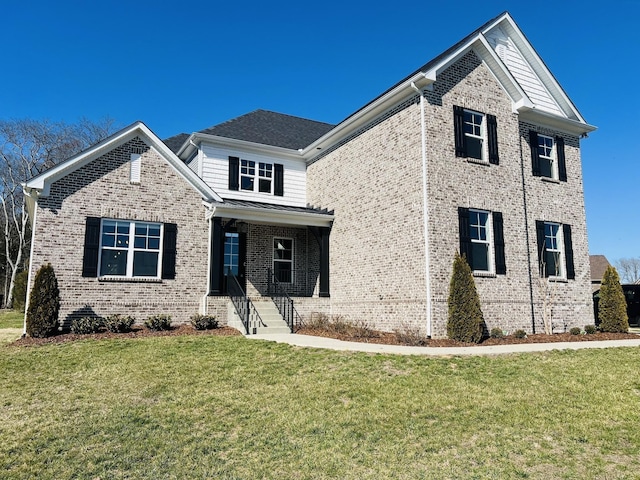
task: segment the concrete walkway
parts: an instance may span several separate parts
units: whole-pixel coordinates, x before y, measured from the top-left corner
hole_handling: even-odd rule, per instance
[[[290,344],[294,346],[327,349],[343,351],[353,351],[386,354],[415,355],[442,356],[489,355],[559,350],[571,350],[620,347],[640,347],[640,335],[638,339],[620,340],[541,343],[519,344],[491,346],[459,347],[422,347],[376,344],[343,341],[329,338],[292,334],[258,334],[245,337],[252,340],[264,340]]]

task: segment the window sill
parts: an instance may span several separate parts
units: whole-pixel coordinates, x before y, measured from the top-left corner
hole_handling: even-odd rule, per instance
[[[111,282],[134,283],[162,283],[162,279],[154,277],[131,277],[109,276],[102,276],[97,278],[99,282]]]
[[[557,179],[556,179],[548,177],[541,177],[541,180],[544,182],[559,184],[561,182]]]
[[[489,161],[467,157],[466,159],[468,163],[472,163],[474,164],[486,166],[490,166],[491,165]]]
[[[567,278],[555,277],[548,277],[548,279],[550,282],[559,283],[568,283],[568,279]]]
[[[474,277],[487,278],[495,278],[498,276],[494,273],[490,272],[479,272],[481,271],[475,272],[474,270],[473,275]]]

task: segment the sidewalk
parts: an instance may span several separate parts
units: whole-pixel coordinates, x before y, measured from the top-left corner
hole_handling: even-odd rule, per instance
[[[294,346],[327,349],[343,351],[351,351],[386,354],[442,356],[489,355],[559,350],[571,350],[620,347],[640,347],[640,339],[597,341],[564,342],[552,343],[539,343],[487,346],[461,347],[421,347],[364,343],[343,341],[335,339],[305,335],[289,334],[259,334],[246,336],[247,339],[273,341],[279,343],[286,343]]]

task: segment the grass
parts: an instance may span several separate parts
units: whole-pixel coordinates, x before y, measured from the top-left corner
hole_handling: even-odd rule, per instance
[[[24,313],[19,311],[13,310],[0,310],[0,329],[13,328],[23,328]]]
[[[469,358],[427,358],[311,350],[235,337],[194,337],[187,336],[103,341],[87,341],[38,347],[0,346],[0,469],[6,479],[184,479],[272,479],[569,478],[636,478],[640,469],[640,384],[637,373],[639,348],[624,348]]]

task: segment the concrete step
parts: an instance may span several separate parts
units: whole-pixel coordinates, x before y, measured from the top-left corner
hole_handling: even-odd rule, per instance
[[[261,300],[252,302],[261,319],[266,326],[258,326],[255,333],[262,334],[287,334],[291,332],[287,324],[283,319],[274,303],[270,300],[266,301]],[[244,326],[236,312],[231,300],[228,304],[228,325],[244,333]]]

